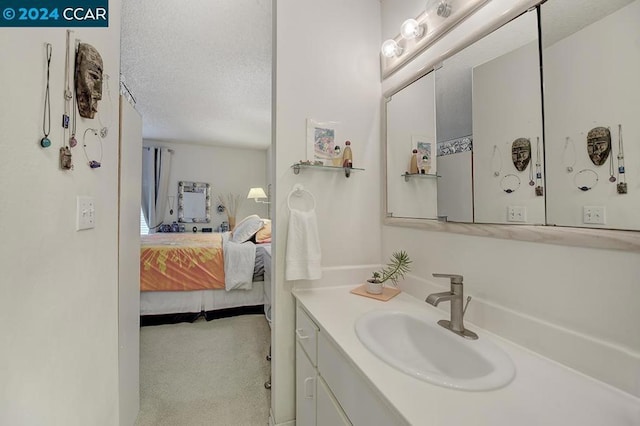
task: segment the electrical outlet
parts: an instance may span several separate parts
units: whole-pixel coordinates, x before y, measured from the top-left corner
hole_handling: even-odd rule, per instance
[[[526,222],[526,207],[522,206],[507,206],[507,222]]]
[[[583,206],[583,224],[605,224],[605,206]]]
[[[82,196],[78,196],[77,199],[76,228],[77,231],[94,228],[95,226],[95,208],[94,201],[93,197]]]

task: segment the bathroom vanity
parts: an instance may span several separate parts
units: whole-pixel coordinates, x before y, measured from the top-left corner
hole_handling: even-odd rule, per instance
[[[516,372],[513,380],[501,388],[488,391],[465,391],[436,385],[410,376],[388,364],[365,347],[358,338],[354,324],[364,315],[374,311],[398,311],[412,315],[428,316],[435,322],[450,315],[403,292],[386,303],[349,293],[354,286],[343,286],[314,289],[297,289],[292,292],[297,301],[296,316],[296,411],[297,425],[377,425],[474,426],[531,425],[632,426],[640,424],[640,400],[630,395],[536,354],[469,323],[467,327],[479,334],[479,341],[487,340],[504,351],[513,362]]]

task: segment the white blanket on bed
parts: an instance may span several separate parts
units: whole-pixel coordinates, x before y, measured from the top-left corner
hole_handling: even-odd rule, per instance
[[[238,243],[234,242],[229,239],[230,233],[227,232],[222,235],[223,246],[225,277],[225,288],[227,291],[240,289],[245,290],[251,290],[255,262],[256,250],[255,246],[252,242]]]

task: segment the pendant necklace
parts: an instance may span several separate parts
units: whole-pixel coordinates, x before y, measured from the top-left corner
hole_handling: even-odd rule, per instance
[[[533,168],[534,166],[532,161],[530,161],[529,166],[529,184],[530,186],[534,186],[535,184],[534,177],[534,173]]]
[[[563,153],[563,163],[565,166],[567,173],[572,173],[574,169],[575,161],[576,163],[575,154],[575,147],[573,143],[569,137],[566,137]],[[567,161],[567,156],[570,151],[571,157],[571,162]]]
[[[536,151],[536,165],[535,163],[536,171],[536,183],[535,192],[536,196],[543,196],[544,192],[542,184],[541,160],[540,140],[537,136]]]
[[[51,127],[51,119],[50,96],[50,87],[49,83],[50,79],[50,67],[52,52],[52,46],[50,43],[46,43],[47,65],[47,78],[45,96],[44,104],[43,123],[43,130],[44,136],[40,142],[41,147],[46,148],[51,145],[51,141],[48,137],[50,133]]]
[[[69,139],[69,146],[73,148],[77,145],[77,141],[75,137],[76,129],[76,117],[75,110],[76,102],[73,90],[71,89],[70,66],[69,66],[71,43],[71,35],[74,31],[67,30],[65,69],[65,78],[66,88],[64,93],[65,103],[65,113],[63,117],[63,128],[69,128],[70,117],[68,108],[70,103],[73,110],[73,120],[71,124],[72,127],[71,131],[71,135]]]
[[[609,172],[610,176],[608,181],[613,183],[617,181],[616,180],[614,169],[614,164],[613,155],[610,156]]]
[[[91,128],[87,128],[84,133],[83,138],[83,150],[89,166],[92,170],[93,169],[101,167],[101,165],[103,154],[103,149],[102,140],[99,136],[98,130]],[[86,138],[87,132],[92,132],[97,138],[99,142],[100,148],[100,155],[99,160],[90,160],[87,153],[87,147]]]
[[[624,154],[621,123],[618,127],[619,131],[619,150],[617,158],[618,168],[618,176],[619,182],[617,185],[617,192],[620,194],[626,194],[628,189],[627,186],[625,174]]]
[[[517,175],[513,174],[507,174],[501,179],[500,184],[501,189],[506,193],[510,194],[514,192],[519,188],[521,183],[520,179]]]
[[[494,145],[491,160],[491,167],[493,171],[493,176],[496,177],[500,176],[500,173],[502,168],[502,164],[501,153],[497,145]],[[497,159],[497,167],[495,167],[496,165],[496,157]],[[497,152],[497,157],[496,155]]]
[[[574,177],[574,183],[577,188],[582,191],[588,191],[595,187],[598,183],[599,177],[596,171],[589,169],[581,169]]]
[[[108,129],[111,125],[112,117],[112,104],[113,106],[111,95],[109,84],[109,75],[104,73],[104,79],[106,87],[108,100],[109,100],[108,111],[109,111],[108,115],[108,119],[106,124],[102,122],[101,115],[101,110],[105,110],[102,107],[97,113],[97,117],[101,127],[99,131],[101,138],[106,138],[108,134]]]

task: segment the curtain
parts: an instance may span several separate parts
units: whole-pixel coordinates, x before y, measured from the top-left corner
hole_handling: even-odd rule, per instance
[[[152,147],[144,147],[142,158],[142,210],[147,224],[149,228],[149,233],[155,233],[157,229],[163,222],[167,205],[170,168],[172,150],[166,148]]]

